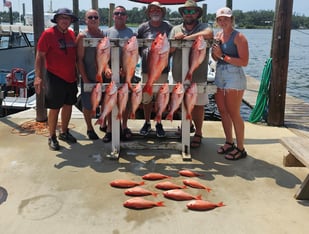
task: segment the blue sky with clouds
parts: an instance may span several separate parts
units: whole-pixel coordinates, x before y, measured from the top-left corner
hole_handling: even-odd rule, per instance
[[[276,0],[233,0],[233,9],[241,10],[245,12],[253,10],[275,10]],[[107,8],[112,1],[117,5],[122,5],[130,9],[134,7],[140,8],[146,5],[125,0],[118,0],[114,1],[106,0],[99,0],[99,8]],[[293,0],[293,12],[299,15],[304,15],[309,17],[309,0]],[[44,0],[44,7],[47,12],[51,1],[53,10],[55,10],[58,8],[65,7],[72,8],[72,0]],[[215,13],[217,9],[225,5],[227,0],[207,0],[198,3],[198,5],[207,4],[208,13]],[[14,11],[22,11],[22,4],[25,3],[26,8],[26,12],[32,12],[32,0],[9,0],[12,2]],[[80,9],[87,9],[91,8],[91,0],[79,0]],[[167,8],[171,8],[172,11],[176,11],[180,5],[171,5]],[[1,3],[0,10],[6,10]]]

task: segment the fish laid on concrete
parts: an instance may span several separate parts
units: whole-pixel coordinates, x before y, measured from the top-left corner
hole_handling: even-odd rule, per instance
[[[138,83],[132,87],[131,98],[131,112],[130,117],[131,119],[135,119],[135,115],[136,111],[140,105],[142,101],[142,86],[140,82]]]
[[[144,185],[145,183],[144,181],[138,182],[130,180],[122,179],[117,179],[110,182],[110,184],[112,187],[123,188],[131,188],[131,187]]]
[[[101,83],[97,83],[93,88],[91,94],[92,113],[95,117],[96,109],[99,105],[100,101],[101,103],[102,93],[102,87]]]
[[[118,112],[117,119],[122,119],[122,116],[127,106],[129,94],[128,83],[124,83],[118,90],[117,104],[118,108]]]
[[[136,209],[144,209],[151,208],[157,206],[164,206],[164,205],[163,201],[156,202],[154,201],[147,200],[141,197],[133,197],[135,198],[131,198],[124,202],[123,205],[124,207]]]
[[[186,169],[182,169],[184,170],[180,170],[179,173],[180,175],[188,177],[197,177],[202,176],[202,174]]]
[[[173,120],[173,116],[176,111],[180,106],[183,100],[184,94],[185,91],[182,83],[178,82],[174,87],[171,96],[171,98],[169,106],[170,109],[169,112],[166,117],[167,120]]]
[[[179,201],[190,200],[201,200],[202,198],[202,196],[200,195],[195,196],[190,194],[186,192],[181,189],[171,189],[173,190],[168,190],[163,192],[164,197]]]
[[[168,83],[164,83],[160,88],[157,94],[155,105],[155,110],[156,114],[155,119],[156,122],[161,122],[163,112],[165,111],[167,106],[169,102],[169,98],[170,96],[169,91],[169,87]]]
[[[187,207],[187,208],[191,210],[204,211],[213,209],[217,207],[219,207],[226,206],[222,203],[224,202],[214,203],[208,201],[202,200],[195,200],[188,202]]]
[[[189,80],[192,81],[192,77],[193,73],[199,66],[204,60],[206,55],[206,49],[207,45],[205,40],[204,39],[201,35],[197,37],[193,43],[191,48],[189,62],[189,69],[186,75],[185,80]]]
[[[186,119],[188,120],[192,120],[192,112],[195,105],[197,101],[197,84],[195,83],[191,83],[190,87],[186,89],[184,99],[186,100],[184,100],[186,111]]]
[[[142,179],[149,180],[159,180],[169,178],[171,177],[160,173],[148,173],[144,175],[143,174]]]
[[[151,191],[141,187],[137,186],[138,187],[135,187],[127,189],[124,191],[125,195],[132,196],[143,196],[152,195],[156,197],[159,194],[155,192],[153,192]]]
[[[178,185],[173,183],[169,181],[162,181],[164,182],[160,182],[155,185],[156,188],[159,189],[164,190],[179,189],[184,189],[188,187],[184,185],[185,186]]]
[[[183,180],[183,182],[184,184],[193,188],[204,189],[208,192],[212,191],[210,190],[212,189],[208,187],[195,180],[189,179],[185,180]]]
[[[100,124],[100,126],[103,126],[104,122],[105,119],[108,114],[111,113],[112,110],[115,105],[117,105],[117,87],[114,82],[115,81],[111,81],[106,88],[105,93],[104,99],[103,110],[99,118],[95,123],[96,124]]]
[[[100,83],[104,82],[103,81],[102,77],[102,73],[106,71],[104,70],[107,68],[110,58],[111,50],[111,46],[110,41],[108,37],[104,37],[98,42],[97,49],[96,57],[97,65],[97,71],[96,80]]]
[[[132,36],[126,43],[122,48],[122,66],[123,72],[125,76],[126,83],[128,83],[130,90],[131,88],[131,80],[135,73],[135,69],[139,59],[138,44],[138,40],[137,42],[136,36]]]
[[[148,73],[147,71],[148,79],[143,89],[143,91],[151,96],[153,92],[152,88],[153,84],[157,81],[161,74],[164,69],[168,64],[170,45],[166,34],[165,33],[163,34],[159,33],[156,37],[152,43],[148,56],[147,65]]]

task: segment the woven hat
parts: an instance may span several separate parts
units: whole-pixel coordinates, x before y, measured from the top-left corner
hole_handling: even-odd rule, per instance
[[[155,1],[154,1],[150,3],[147,8],[145,12],[146,15],[149,16],[149,11],[151,7],[151,6],[155,6],[161,8],[161,9],[163,13],[163,19],[166,13],[166,8],[162,6],[159,2]]]
[[[55,14],[53,18],[52,20],[51,18],[51,22],[53,23],[57,23],[56,20],[57,16],[60,15],[66,15],[71,17],[73,23],[77,21],[78,21],[78,19],[73,13],[70,9],[65,8],[61,8],[54,12]]]
[[[219,8],[221,9],[217,10],[216,14],[216,18],[218,18],[222,16],[227,17],[232,17],[232,11],[231,9],[227,7],[222,7],[224,8]]]
[[[179,7],[179,9],[178,10],[181,15],[183,15],[183,10],[187,8],[191,8],[191,9],[193,8],[199,12],[198,18],[200,18],[201,17],[203,13],[203,9],[197,5],[195,1],[193,0],[187,0],[184,5],[185,6]]]

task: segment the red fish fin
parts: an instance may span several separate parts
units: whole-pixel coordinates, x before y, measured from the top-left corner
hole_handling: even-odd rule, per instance
[[[192,120],[192,115],[188,113],[187,112],[186,119],[188,120]]]
[[[122,116],[121,113],[118,113],[116,119],[119,120],[123,117]]]
[[[131,113],[130,116],[131,119],[135,119],[135,113]]]
[[[166,116],[166,120],[168,120],[173,121],[173,114],[170,114],[170,113]]]
[[[196,198],[196,200],[202,200],[202,195],[198,195]]]
[[[184,189],[187,189],[188,187],[185,185],[180,188]]]
[[[209,192],[213,189],[207,187],[204,189],[208,192]]]
[[[97,74],[96,77],[96,81],[100,83],[103,83],[102,75]]]
[[[158,202],[157,201],[156,206],[164,206],[164,202],[162,201]]]
[[[219,202],[217,205],[217,207],[221,207],[226,205],[223,203],[223,202]]]
[[[138,184],[140,185],[144,185],[146,183],[143,181]]]
[[[146,84],[143,89],[143,92],[146,93],[147,93],[151,96],[152,96],[153,90],[152,91],[152,86],[151,86],[148,84]]]
[[[162,119],[160,115],[156,115],[154,120],[157,122],[161,122],[161,118]]]
[[[158,193],[154,192],[152,195],[155,197],[157,197]]]

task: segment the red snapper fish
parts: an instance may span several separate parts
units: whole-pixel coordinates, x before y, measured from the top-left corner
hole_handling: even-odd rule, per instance
[[[102,126],[107,115],[111,112],[113,108],[117,103],[117,88],[114,82],[115,81],[111,81],[106,88],[105,93],[104,99],[103,110],[99,118],[95,123],[95,124],[99,124]]]
[[[183,182],[184,184],[193,188],[204,189],[208,192],[212,191],[210,190],[212,189],[202,184],[195,180],[189,179],[185,180],[183,180]]]
[[[192,170],[182,169],[184,170],[180,170],[179,173],[180,175],[188,177],[198,177],[203,175],[201,174],[196,172],[190,171]]]
[[[132,196],[143,196],[152,195],[156,197],[159,194],[155,192],[153,192],[151,191],[141,187],[135,187],[127,189],[124,191],[125,195]]]
[[[140,105],[142,101],[142,86],[140,82],[133,87],[132,86],[131,99],[131,112],[130,117],[131,119],[135,119],[135,115],[136,111]]]
[[[188,202],[187,207],[187,208],[191,210],[204,211],[213,209],[217,207],[219,207],[226,206],[222,203],[224,202],[214,203],[208,201],[202,200],[195,200]]]
[[[169,181],[166,181],[158,183],[154,186],[158,189],[164,190],[179,189],[184,189],[188,187],[186,186],[181,186],[173,183]]]
[[[145,198],[139,197],[133,197],[135,198],[131,198],[124,202],[123,205],[125,207],[135,209],[144,209],[151,208],[157,206],[164,206],[164,205],[163,201],[156,202],[144,199]]]
[[[197,37],[193,43],[191,48],[189,62],[189,69],[186,75],[185,80],[189,80],[192,81],[192,77],[193,73],[199,66],[204,60],[206,55],[206,49],[207,45],[202,35],[201,35]]]
[[[128,83],[124,83],[118,90],[117,104],[118,108],[118,112],[117,119],[122,119],[123,112],[124,112],[127,106],[128,99],[129,95]]]
[[[202,199],[201,195],[195,196],[192,195],[186,192],[181,189],[171,189],[173,190],[168,190],[163,192],[164,197],[179,201],[187,200],[191,200],[195,199],[196,200],[200,200]]]
[[[185,91],[185,95],[184,97],[185,101],[184,101],[187,114],[186,115],[186,119],[188,120],[192,120],[192,112],[195,105],[197,101],[197,84],[192,82],[188,89]]]
[[[179,108],[181,103],[182,103],[184,95],[184,88],[182,83],[178,82],[174,87],[171,95],[170,108],[169,112],[166,117],[167,120],[171,120],[172,122],[173,118],[174,112]]]
[[[102,87],[100,83],[97,83],[93,88],[91,93],[91,97],[92,111],[93,115],[95,115],[96,111],[97,106],[98,107],[101,100],[102,94]]]
[[[161,122],[163,112],[164,112],[168,104],[170,95],[169,92],[169,87],[168,83],[164,83],[160,88],[157,94],[155,105],[155,110],[157,114],[156,113],[155,121],[157,122]]]
[[[149,180],[159,180],[167,178],[169,178],[171,177],[160,173],[148,173],[144,175],[143,174],[142,179]]]
[[[144,185],[145,183],[144,181],[138,182],[133,181],[131,180],[121,179],[117,179],[110,182],[110,184],[112,187],[123,188],[131,188],[131,187]]]
[[[168,64],[170,46],[166,33],[163,34],[159,33],[156,37],[152,43],[148,56],[147,64],[148,74],[148,79],[143,89],[143,91],[147,93],[151,96],[153,92],[152,87],[153,85],[158,79],[160,77],[163,70]]]
[[[108,63],[110,59],[111,50],[111,46],[110,41],[108,37],[103,37],[99,42],[97,46],[96,60],[97,62],[97,72],[96,79],[99,83],[103,83],[102,74],[104,72],[108,65]]]
[[[131,80],[135,73],[135,69],[139,59],[138,46],[138,42],[136,36],[132,36],[126,43],[122,48],[122,66],[125,77],[126,83],[128,83],[130,90],[131,88]]]

